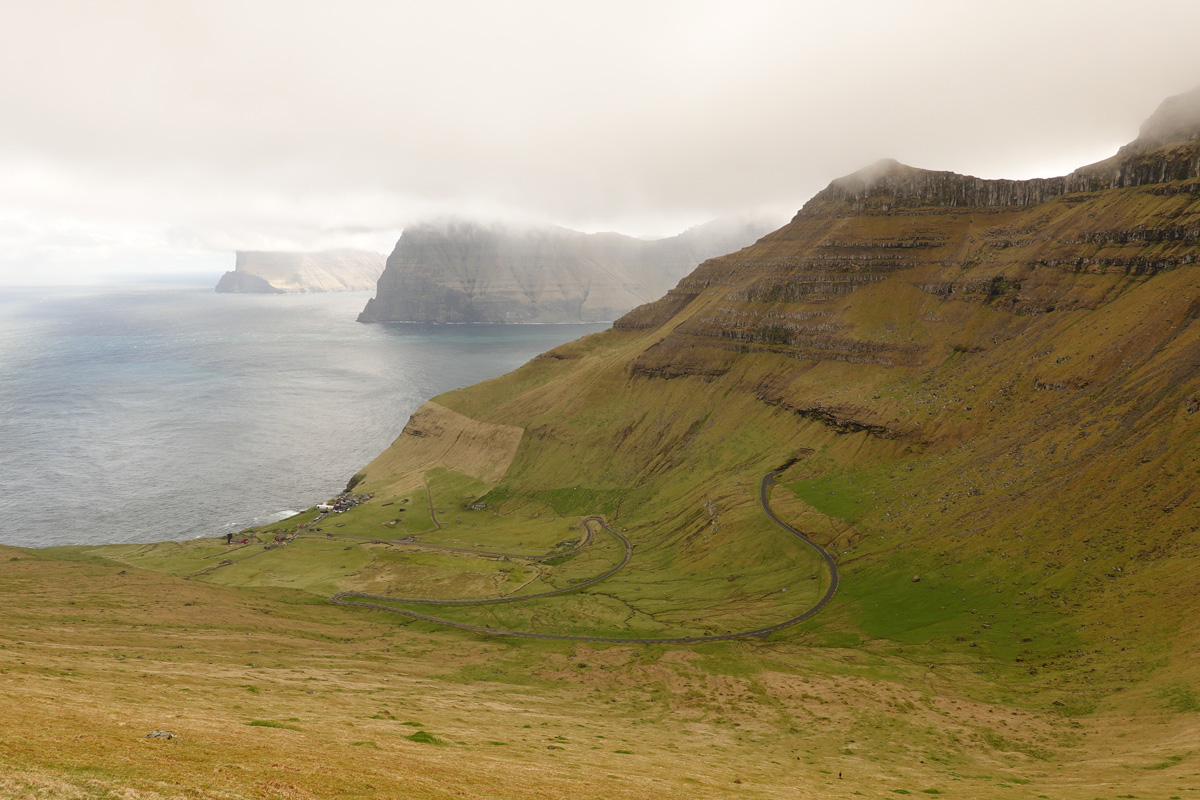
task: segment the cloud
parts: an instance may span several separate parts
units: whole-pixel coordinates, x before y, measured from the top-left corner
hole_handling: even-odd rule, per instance
[[[1130,34],[1129,21],[1169,19],[1175,31],[1200,28],[1200,6],[1183,2],[950,2],[744,3],[354,2],[46,2],[0,7],[0,215],[27,220],[34,250],[39,232],[84,228],[125,246],[93,249],[98,266],[156,240],[161,251],[350,245],[386,250],[406,222],[431,215],[477,213],[535,218],[583,229],[663,236],[712,217],[754,209],[794,210],[829,181],[883,157],[989,177],[1025,177],[1064,171],[1108,155],[1130,138],[1161,99],[1200,83],[1200,51],[1162,46],[1159,36]],[[3,240],[0,270],[26,270],[30,249]],[[88,248],[81,242],[75,253],[85,265]]]

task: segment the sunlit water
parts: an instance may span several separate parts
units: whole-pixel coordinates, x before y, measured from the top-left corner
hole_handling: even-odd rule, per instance
[[[397,436],[411,413],[433,395],[507,372],[555,345],[607,327],[602,325],[368,325],[354,322],[370,293],[271,296],[215,294],[210,288],[129,287],[103,290],[0,289],[0,543],[25,546],[142,542],[212,536],[277,519],[330,497]]]

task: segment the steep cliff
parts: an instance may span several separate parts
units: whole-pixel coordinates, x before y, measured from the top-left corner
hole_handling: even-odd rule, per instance
[[[218,293],[288,293],[366,291],[374,288],[384,266],[384,259],[381,254],[368,251],[342,249],[308,253],[299,252],[237,251],[235,269],[222,275],[215,289]]]
[[[647,631],[727,631],[716,619],[757,619],[763,598],[737,589],[744,574],[763,569],[775,542],[755,521],[757,479],[787,464],[796,521],[839,555],[844,578],[822,628],[926,664],[946,657],[1056,708],[1087,709],[1133,703],[1163,709],[1162,687],[1195,680],[1200,633],[1178,623],[1200,612],[1194,589],[1200,574],[1199,490],[1200,410],[1200,118],[1183,99],[1112,159],[1055,180],[990,181],[888,163],[835,182],[808,202],[789,224],[737,252],[705,261],[666,295],[621,317],[611,330],[553,350],[508,376],[437,398],[440,404],[472,419],[524,429],[517,455],[485,501],[498,516],[601,513],[622,520],[638,556],[604,595]],[[389,455],[389,473],[400,474],[407,443],[402,435]],[[390,475],[368,469],[364,486],[386,488]],[[585,611],[563,599],[563,620]]]
[[[586,234],[555,226],[517,227],[464,221],[409,226],[404,232],[379,279],[377,297],[369,301],[358,320],[366,322],[586,322],[611,320],[638,305],[659,296],[706,257],[739,249],[770,229],[764,224],[748,221],[708,223],[667,239],[646,241],[614,233]]]

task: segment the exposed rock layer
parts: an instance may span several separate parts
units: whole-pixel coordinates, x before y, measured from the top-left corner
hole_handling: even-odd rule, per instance
[[[384,267],[384,257],[379,253],[348,249],[315,252],[237,251],[234,270],[223,274],[215,289],[220,293],[288,293],[366,291],[373,289]]]
[[[377,297],[369,301],[358,320],[366,322],[589,322],[610,320],[664,292],[703,259],[740,248],[769,230],[768,226],[751,222],[711,223],[667,239],[646,241],[614,233],[587,234],[552,226],[521,229],[464,221],[411,226],[404,231],[379,281]]]
[[[742,351],[769,349],[803,360],[898,366],[927,364],[943,356],[943,342],[953,340],[960,315],[940,312],[919,324],[920,335],[864,319],[845,298],[865,292],[875,301],[913,291],[1023,317],[1097,307],[1131,281],[1198,263],[1200,248],[1200,92],[1169,100],[1143,128],[1141,137],[1112,158],[1059,178],[1018,181],[987,180],[945,172],[932,172],[885,161],[830,184],[803,206],[791,223],[744,250],[707,261],[663,297],[620,318],[613,327],[629,330],[656,328],[678,317],[668,336],[639,360],[637,371],[644,374],[680,373],[680,361],[713,360],[712,349]]]
[[[803,212],[813,216],[852,213],[886,213],[895,208],[915,208],[920,206],[978,208],[1035,206],[1066,194],[1093,192],[1200,178],[1200,147],[1194,146],[1200,138],[1200,87],[1188,93],[1167,99],[1142,127],[1138,138],[1109,159],[1079,168],[1067,176],[1028,180],[988,180],[953,173],[913,169],[889,158],[836,181],[806,204]],[[1195,187],[1179,187],[1181,191],[1193,192]]]

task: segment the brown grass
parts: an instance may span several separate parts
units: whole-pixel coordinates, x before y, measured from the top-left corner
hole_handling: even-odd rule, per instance
[[[229,589],[88,559],[67,561],[7,548],[1,591],[7,614],[0,635],[0,756],[2,797],[453,797],[628,798],[718,796],[835,797],[937,787],[957,797],[1013,797],[1006,784],[1029,796],[1091,797],[1101,784],[1139,793],[1173,791],[1191,763],[1144,770],[1191,749],[1185,746],[1198,732],[1193,717],[1124,717],[1092,722],[969,700],[960,691],[973,681],[968,663],[927,672],[923,666],[865,649],[811,648],[800,639],[695,648],[633,648],[511,643],[426,630],[316,602],[292,591]],[[413,730],[429,731],[445,746],[409,742]],[[143,738],[157,728],[178,733],[173,741]],[[281,727],[251,726],[258,719]]]

